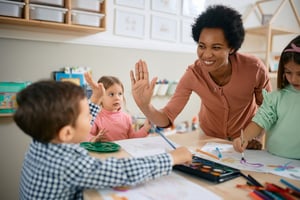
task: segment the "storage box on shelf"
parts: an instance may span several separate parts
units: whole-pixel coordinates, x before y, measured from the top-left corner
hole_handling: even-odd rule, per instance
[[[30,8],[30,16],[29,14],[30,19],[37,20],[50,21],[54,22],[58,22],[63,23],[65,18],[65,15],[67,11],[67,9],[63,8],[53,7],[35,4],[29,4]]]
[[[0,15],[3,16],[16,17],[21,18],[23,14],[23,8],[25,4],[24,2],[19,2],[3,0],[0,0]]]
[[[0,0],[0,3],[11,4],[12,8],[11,7],[7,14],[7,9],[2,9],[2,4],[0,4],[0,24],[8,24],[26,26],[32,26],[42,28],[65,30],[87,32],[100,32],[105,31],[106,25],[106,0],[25,0],[21,2],[16,2],[10,3],[13,1],[7,2],[7,0]]]
[[[29,0],[29,3],[36,4],[40,4],[44,5],[53,6],[64,7],[64,1],[62,0]]]
[[[103,3],[103,0],[73,0],[72,3],[72,9],[82,10],[89,11],[94,11],[99,12],[101,8],[101,4]]]
[[[104,16],[103,14],[88,12],[76,10],[72,10],[72,23],[74,24],[90,26],[94,26],[97,27],[101,26],[101,20]]]

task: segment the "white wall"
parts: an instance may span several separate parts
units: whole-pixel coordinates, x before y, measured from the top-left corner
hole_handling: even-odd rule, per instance
[[[92,68],[94,78],[97,79],[103,75],[113,75],[119,77],[124,84],[127,104],[128,109],[134,114],[140,113],[135,104],[130,94],[130,83],[129,72],[134,66],[135,62],[139,59],[145,59],[148,63],[151,73],[151,77],[155,75],[161,78],[167,78],[171,80],[179,79],[188,64],[192,64],[196,57],[195,53],[164,52],[160,51],[119,48],[60,43],[0,38],[0,81],[25,81],[23,80],[35,81],[39,79],[51,77],[51,72],[55,71],[65,66],[88,66]],[[0,199],[18,199],[18,187],[19,175],[24,154],[30,139],[19,130],[13,122],[12,118],[0,118],[0,157],[2,161],[0,172],[0,179],[5,180],[5,184],[0,184]],[[193,95],[188,105],[176,121],[191,120],[192,116],[196,114],[199,107],[199,99]],[[166,103],[168,99],[163,97],[154,97],[154,104],[161,108]]]
[[[66,66],[84,66],[91,67],[93,71],[93,75],[95,79],[102,75],[108,74],[118,76],[124,83],[128,109],[134,114],[140,113],[139,112],[130,94],[130,87],[129,70],[133,69],[135,62],[139,59],[145,59],[148,63],[151,77],[156,76],[173,80],[179,79],[186,67],[196,59],[195,45],[182,45],[178,43],[174,44],[167,42],[161,42],[136,40],[113,36],[113,13],[114,6],[111,6],[114,1],[108,1],[107,9],[108,27],[108,32],[89,35],[78,33],[53,30],[28,28],[0,24],[0,81],[25,81],[23,80],[35,81],[42,78],[51,78],[51,72]],[[12,118],[0,118],[0,155],[1,161],[0,178],[2,181],[0,188],[0,199],[18,199],[18,183],[22,160],[30,138],[23,134],[16,126],[13,122]],[[198,97],[192,95],[191,99],[186,107],[176,121],[190,120],[198,112],[200,102]],[[162,98],[156,97],[152,100],[157,107],[162,107],[167,102],[168,98]],[[243,2],[248,3],[253,2],[253,0],[242,1],[238,0],[233,0],[235,6],[245,9],[245,5],[239,5]],[[246,47],[255,43],[252,41],[243,45]],[[209,1],[214,2],[223,3],[223,1]],[[278,42],[283,45],[280,38]],[[262,45],[259,41],[256,45]]]

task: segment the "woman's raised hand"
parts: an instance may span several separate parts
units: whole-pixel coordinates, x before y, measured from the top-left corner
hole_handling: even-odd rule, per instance
[[[136,103],[141,109],[141,111],[143,107],[147,107],[150,103],[153,92],[157,79],[157,77],[153,78],[150,83],[149,80],[149,75],[146,62],[141,60],[139,60],[135,65],[135,71],[134,73],[131,69],[130,73],[132,90],[132,94]]]

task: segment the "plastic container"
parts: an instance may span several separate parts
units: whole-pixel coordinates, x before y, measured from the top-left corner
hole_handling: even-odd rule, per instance
[[[164,96],[168,93],[167,92],[169,85],[168,83],[162,83],[158,84],[160,85],[158,89],[157,94],[159,96]]]
[[[51,21],[56,22],[60,22],[60,23],[64,22],[65,14],[67,10],[68,9],[63,8],[59,8],[55,7],[46,6],[34,4],[29,4],[30,6],[30,19],[36,20]]]
[[[23,13],[23,8],[25,4],[24,2],[8,1],[4,0],[0,0],[0,15],[14,17],[21,17]]]
[[[167,91],[167,95],[172,96],[175,92],[176,88],[178,84],[178,83],[179,82],[175,81],[171,83],[170,83],[169,87]]]
[[[62,0],[29,0],[29,3],[40,4],[47,5],[56,6],[63,7],[64,5],[64,1]]]
[[[104,0],[73,0],[71,3],[72,10],[73,9],[82,10],[91,11],[95,11],[99,12],[101,7],[102,6],[100,6],[103,1]]]
[[[101,20],[104,16],[104,14],[88,12],[84,11],[72,10],[72,24],[76,24],[80,25],[91,26],[100,27],[101,25]]]

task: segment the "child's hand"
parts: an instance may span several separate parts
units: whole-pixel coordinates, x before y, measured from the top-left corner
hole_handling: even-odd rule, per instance
[[[108,141],[107,136],[106,138],[106,134],[108,131],[109,130],[103,129],[99,131],[97,135],[92,138],[91,138],[90,142],[104,142]]]
[[[170,153],[173,158],[173,165],[182,164],[188,164],[192,162],[192,153],[185,147],[180,147],[176,148],[177,149],[171,151]]]
[[[151,124],[149,120],[147,119],[146,119],[143,126],[146,132],[150,132],[149,131],[151,128]]]
[[[90,86],[92,90],[92,95],[90,99],[91,101],[92,102],[98,105],[102,104],[101,103],[101,100],[105,93],[105,89],[102,83],[98,83],[92,80],[91,74],[89,72],[85,72],[84,75],[86,81]]]
[[[246,148],[248,144],[248,142],[249,141],[245,140],[243,142],[240,137],[236,138],[233,140],[233,144],[234,150],[241,153],[244,152],[244,151]]]
[[[247,149],[257,150],[261,150],[262,149],[262,145],[260,141],[256,139],[252,139],[252,140],[248,142]]]

